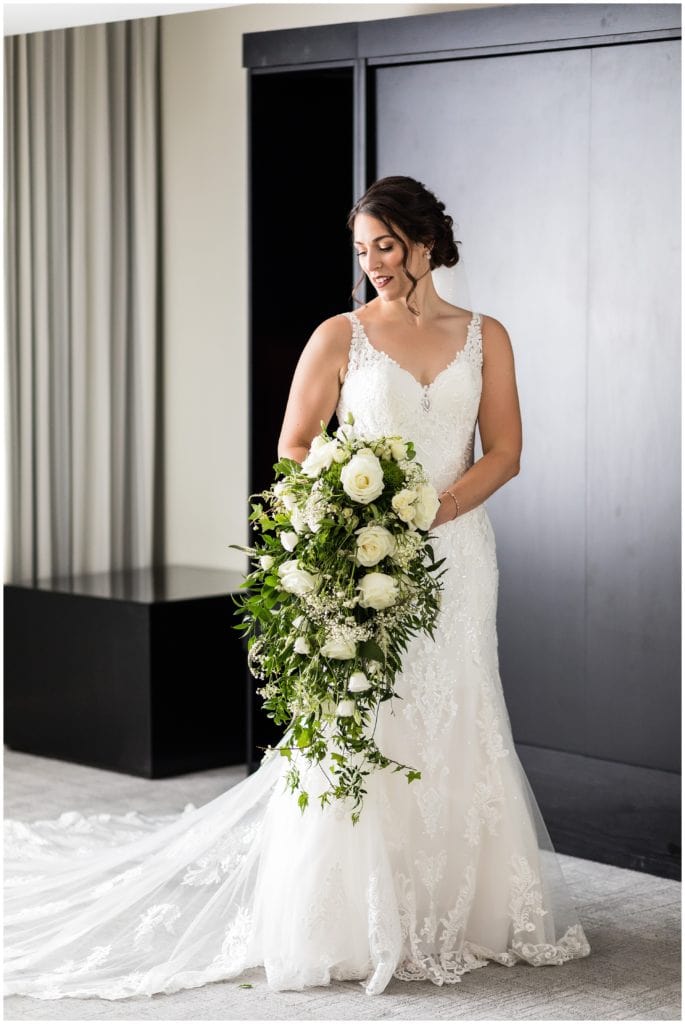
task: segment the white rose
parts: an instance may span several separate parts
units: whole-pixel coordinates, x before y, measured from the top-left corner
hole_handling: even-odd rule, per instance
[[[313,574],[303,569],[299,569],[292,572],[283,577],[282,585],[285,590],[298,596],[302,597],[316,589],[317,577]]]
[[[343,424],[336,429],[334,436],[343,441],[349,440],[349,435],[345,428]]]
[[[375,565],[387,556],[393,553],[395,549],[395,541],[391,532],[379,525],[372,524],[361,528],[356,531],[357,541],[356,559],[358,564],[368,567]]]
[[[260,557],[260,565],[262,569],[266,570],[270,569],[273,565],[275,560],[274,560],[273,556],[267,554]]]
[[[298,629],[302,626],[305,621],[305,616],[301,614],[293,619],[293,626]]]
[[[310,653],[310,646],[306,638],[302,636],[298,636],[295,641],[294,648],[295,652],[299,654],[306,655]]]
[[[360,581],[356,588],[362,593],[359,602],[361,607],[369,607],[379,610],[390,606],[395,603],[397,596],[397,584],[394,578],[387,574],[380,572],[373,572],[365,575]]]
[[[346,461],[349,457],[349,453],[342,447],[338,446],[334,451],[333,458],[336,463],[341,463]]]
[[[336,714],[340,717],[350,717],[354,715],[356,705],[355,701],[346,699],[339,702],[336,709]]]
[[[410,523],[414,520],[415,514],[415,508],[414,503],[418,494],[414,489],[405,488],[394,495],[391,501],[392,507],[399,517],[403,522]]]
[[[348,685],[348,690],[351,692],[363,692],[367,690],[372,686],[366,675],[363,671],[358,671],[351,674]]]
[[[406,459],[407,455],[407,446],[405,442],[393,439],[390,442],[390,446],[392,457],[397,461]]]
[[[292,531],[280,532],[280,540],[282,545],[287,551],[292,552],[299,541],[298,533]]]
[[[303,597],[316,589],[317,579],[315,575],[305,570],[300,569],[288,574],[283,578],[282,585],[286,591],[294,594],[299,597]]]
[[[297,559],[291,559],[284,562],[279,566],[277,571],[279,576],[283,577],[285,575],[299,568],[299,564]]]
[[[292,495],[285,493],[281,494],[281,500],[286,509],[291,513],[297,508],[297,504],[296,500]]]
[[[331,638],[325,642],[321,649],[321,654],[326,657],[341,660],[346,660],[354,657],[356,653],[356,645],[353,641]]]
[[[355,501],[366,504],[372,501],[382,493],[384,486],[382,466],[377,457],[368,449],[364,449],[353,456],[341,471],[341,483],[346,493]]]
[[[434,519],[440,504],[439,498],[436,490],[431,484],[425,483],[417,485],[417,499],[415,507],[415,514],[414,521],[416,526],[422,530],[428,530]]]
[[[324,470],[329,468],[334,458],[334,454],[338,447],[338,441],[335,439],[326,441],[319,435],[312,443],[308,454],[301,464],[302,471],[311,478],[317,477]]]
[[[281,577],[281,585],[286,591],[301,597],[315,589],[316,585],[316,577],[311,573],[306,570],[299,568],[297,560],[291,560],[282,564],[279,568],[278,572]]]

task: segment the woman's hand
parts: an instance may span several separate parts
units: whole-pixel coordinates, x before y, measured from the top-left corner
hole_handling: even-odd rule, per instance
[[[440,505],[430,528],[431,532],[436,527],[441,525],[454,519],[456,510],[455,503],[451,497],[443,493],[440,497]]]

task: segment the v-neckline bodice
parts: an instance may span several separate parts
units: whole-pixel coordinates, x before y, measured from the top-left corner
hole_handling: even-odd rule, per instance
[[[356,312],[350,311],[358,326],[362,340],[372,351],[392,364],[405,374],[425,393],[430,391],[437,383],[453,366],[457,364],[471,343],[478,318],[478,313],[474,311],[467,327],[467,338],[464,344],[450,361],[433,379],[430,383],[424,384],[409,370],[383,350],[372,345],[368,338],[364,325],[359,318]]]

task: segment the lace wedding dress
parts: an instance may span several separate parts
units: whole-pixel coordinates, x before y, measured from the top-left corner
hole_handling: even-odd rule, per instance
[[[403,699],[382,704],[377,734],[383,752],[422,771],[422,778],[409,785],[403,774],[380,771],[371,776],[359,824],[352,826],[348,813],[332,806],[323,811],[314,797],[303,816],[283,782],[287,759],[272,755],[258,771],[207,804],[162,816],[64,813],[56,820],[6,823],[5,882],[6,993],[53,999],[68,996],[112,999],[180,990],[238,976],[248,967],[262,965],[273,989],[299,989],[340,979],[359,980],[369,995],[381,993],[392,978],[452,983],[492,961],[502,964],[559,965],[591,953],[537,804],[515,750],[499,674],[496,627],[498,572],[493,529],[483,504],[436,529],[435,555],[447,558],[442,605],[434,642],[422,635],[410,641],[396,688]],[[482,346],[479,314],[471,319],[465,346],[428,387],[370,343],[356,314],[347,313],[352,329],[349,363],[337,410],[340,423],[352,409],[359,434],[399,433],[415,441],[417,455],[439,491],[472,465],[474,432],[481,391]],[[313,794],[316,772],[305,783]]]

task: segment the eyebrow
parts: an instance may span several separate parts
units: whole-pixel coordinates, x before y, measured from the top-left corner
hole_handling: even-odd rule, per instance
[[[384,234],[372,239],[372,243],[378,241],[384,238],[389,238],[394,236],[388,234]],[[358,245],[363,245],[366,243],[360,242],[362,241],[355,240],[353,244]]]

